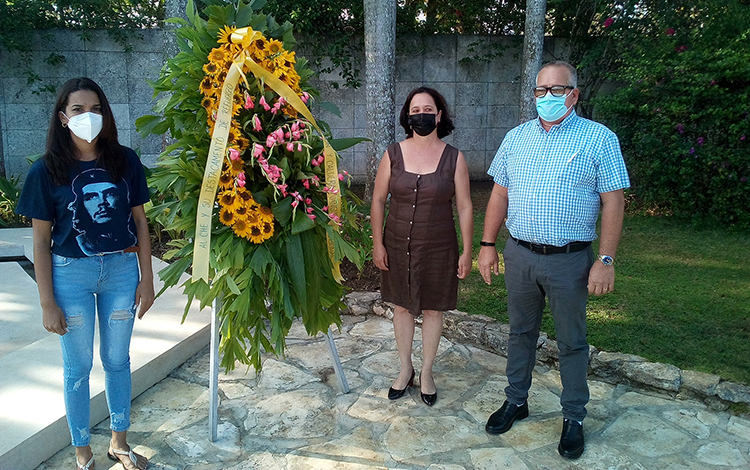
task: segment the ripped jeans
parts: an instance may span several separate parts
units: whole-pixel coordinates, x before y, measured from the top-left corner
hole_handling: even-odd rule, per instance
[[[60,337],[64,369],[64,397],[68,422],[73,445],[77,447],[89,445],[90,398],[89,377],[93,361],[93,354],[95,319],[98,313],[100,340],[100,356],[105,374],[105,391],[111,419],[111,430],[118,432],[127,430],[130,424],[131,379],[129,349],[135,315],[135,293],[139,280],[139,271],[136,253],[117,253],[81,258],[69,258],[52,254],[52,275],[54,298],[66,317],[68,332]]]

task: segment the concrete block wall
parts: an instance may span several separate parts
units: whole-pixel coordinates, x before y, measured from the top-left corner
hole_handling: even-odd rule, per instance
[[[447,35],[409,36],[397,38],[396,71],[396,115],[411,90],[421,85],[432,86],[445,96],[457,127],[445,140],[464,152],[472,179],[487,179],[486,171],[506,132],[518,124],[522,41],[521,37],[486,37]],[[152,135],[144,141],[135,130],[135,119],[151,112],[153,91],[145,80],[156,78],[162,65],[165,47],[163,30],[141,30],[130,42],[131,49],[127,52],[104,31],[92,31],[89,40],[84,40],[74,31],[55,31],[40,33],[34,45],[34,68],[46,84],[58,86],[71,77],[88,76],[100,84],[109,98],[116,119],[121,143],[137,150],[145,164],[152,166],[163,147],[161,138]],[[28,168],[27,157],[44,151],[46,132],[55,98],[49,93],[33,94],[14,56],[0,52],[0,143],[6,175],[25,175]],[[316,117],[328,122],[335,138],[366,137],[366,99],[364,86],[354,89],[344,87],[342,78],[335,72],[319,75],[313,83],[321,91],[321,101],[328,101],[338,106],[342,115],[337,116],[317,106],[312,107]],[[341,167],[361,181],[366,175],[366,144],[361,144],[342,153]],[[461,60],[488,50],[492,43],[504,52],[490,61]],[[64,55],[67,60],[59,66],[49,66],[43,60],[52,52]],[[547,37],[547,60],[558,56],[554,49],[557,42]],[[395,139],[402,140],[405,134],[394,116]],[[364,58],[360,57],[360,77],[364,79]]]
[[[139,151],[147,164],[153,164],[162,148],[161,139],[156,135],[143,140],[135,130],[135,119],[151,112],[153,91],[145,80],[157,77],[163,62],[164,49],[163,44],[164,34],[162,30],[141,30],[129,40],[131,50],[127,52],[104,31],[92,31],[86,41],[76,32],[64,30],[39,32],[33,46],[33,69],[42,79],[42,83],[58,87],[71,78],[85,76],[91,78],[101,86],[108,98],[116,120],[120,142]],[[2,50],[0,57],[0,127],[2,133],[2,149],[6,175],[24,175],[28,170],[27,157],[44,152],[47,131],[56,96],[47,92],[33,93],[35,87],[28,84],[17,56]],[[51,53],[64,55],[65,61],[58,66],[47,65],[44,61]]]

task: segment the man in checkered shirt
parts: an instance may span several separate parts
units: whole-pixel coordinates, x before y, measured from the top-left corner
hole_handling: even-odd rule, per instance
[[[503,252],[509,316],[511,331],[508,346],[506,401],[501,408],[490,416],[485,428],[489,434],[500,434],[509,430],[515,420],[525,419],[529,413],[527,401],[536,355],[536,347],[546,296],[555,324],[563,389],[560,400],[564,420],[558,451],[564,458],[577,459],[584,451],[583,421],[589,396],[586,378],[589,355],[586,333],[586,304],[588,294],[601,295],[612,291],[614,286],[614,259],[622,228],[624,208],[624,191],[630,184],[616,135],[603,125],[577,116],[573,109],[579,98],[576,69],[567,63],[556,61],[544,65],[537,76],[537,86],[533,89],[539,118],[520,125],[507,133],[488,171],[495,183],[488,205],[478,263],[480,273],[487,284],[491,284],[491,273],[499,274],[498,255],[494,245],[504,219],[510,235]],[[591,244],[596,237],[596,223],[601,207],[601,228],[598,257],[594,255]]]

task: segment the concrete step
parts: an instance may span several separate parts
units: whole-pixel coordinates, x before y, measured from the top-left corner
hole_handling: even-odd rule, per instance
[[[0,470],[32,470],[70,443],[62,392],[62,361],[58,336],[48,333],[41,325],[41,310],[35,283],[16,262],[0,262],[0,401]],[[199,312],[196,306],[192,308],[185,322],[181,323],[185,300],[180,288],[171,288],[161,296],[142,320],[136,320],[131,346],[132,389],[134,398],[157,383],[208,343],[210,331],[210,308]],[[92,426],[108,418],[104,389],[104,376],[97,352],[90,382]],[[30,258],[31,244],[30,229],[1,229],[0,234],[0,256],[21,252]],[[167,265],[157,259],[153,259],[155,273]],[[157,278],[156,291],[163,285]],[[94,350],[98,351],[98,333]]]

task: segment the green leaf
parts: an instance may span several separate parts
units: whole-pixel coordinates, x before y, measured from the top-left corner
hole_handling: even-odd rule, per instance
[[[333,139],[329,139],[329,142],[332,148],[338,152],[347,149],[356,145],[363,142],[369,142],[371,139],[361,138],[349,138]]]
[[[311,229],[315,227],[315,222],[309,218],[306,214],[299,214],[292,220],[292,234],[298,234],[306,231]]]
[[[290,279],[292,287],[301,305],[307,305],[307,287],[305,278],[306,268],[305,256],[302,247],[300,235],[290,235],[285,243],[286,253],[286,264],[288,271],[287,273]]]

